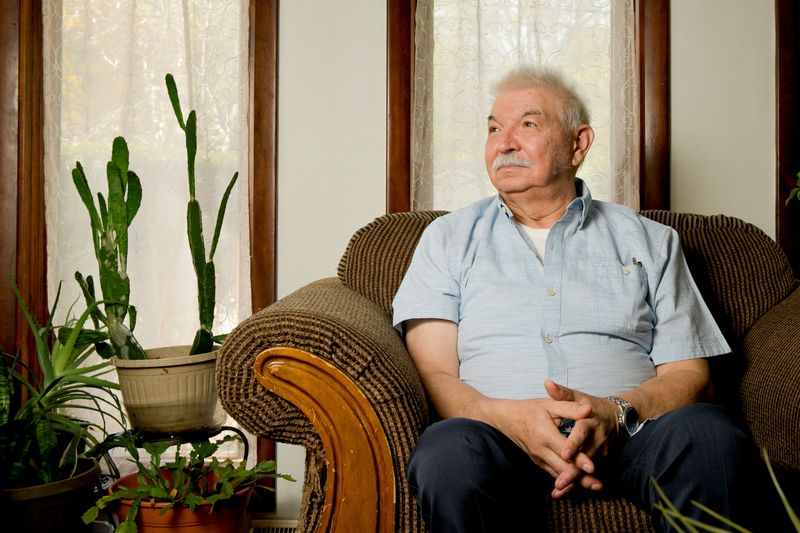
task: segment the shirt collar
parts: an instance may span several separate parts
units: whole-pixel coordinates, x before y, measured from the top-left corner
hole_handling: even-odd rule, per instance
[[[568,206],[565,215],[562,220],[570,216],[578,215],[578,230],[582,229],[585,220],[590,210],[592,202],[591,194],[588,187],[584,181],[579,178],[575,178],[577,196]],[[511,210],[505,203],[498,193],[495,203],[499,211],[508,219],[513,221],[513,214]]]

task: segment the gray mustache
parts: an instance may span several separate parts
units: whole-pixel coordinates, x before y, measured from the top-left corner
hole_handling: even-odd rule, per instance
[[[514,165],[529,168],[533,166],[532,162],[522,156],[512,152],[513,153],[500,154],[494,161],[492,167],[495,171],[504,165]]]

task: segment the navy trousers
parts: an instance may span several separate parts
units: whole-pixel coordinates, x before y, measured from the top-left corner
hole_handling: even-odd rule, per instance
[[[554,479],[537,467],[527,455],[507,437],[487,424],[468,419],[448,419],[431,425],[422,435],[412,456],[409,468],[409,483],[432,533],[511,532],[545,531],[546,523],[542,502],[553,487]],[[669,523],[653,505],[660,500],[650,479],[655,479],[675,506],[687,515],[708,521],[709,517],[689,502],[695,500],[728,518],[743,521],[742,511],[749,497],[745,489],[753,484],[751,465],[758,460],[749,436],[735,424],[721,407],[709,404],[694,404],[671,412],[647,424],[634,436],[622,442],[606,458],[599,460],[597,476],[603,481],[606,494],[621,494],[651,513],[656,531],[671,531]]]

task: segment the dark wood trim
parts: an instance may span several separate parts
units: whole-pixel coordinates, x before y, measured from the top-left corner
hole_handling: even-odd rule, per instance
[[[251,253],[251,288],[252,308],[254,312],[272,304],[276,298],[277,191],[277,122],[278,22],[279,0],[252,0],[250,6],[251,27],[250,36],[250,135],[249,210]]]
[[[635,4],[637,21],[637,50],[640,72],[640,209],[669,209],[670,199],[669,167],[670,149],[670,117],[669,113],[670,93],[669,75],[670,63],[669,18],[669,0],[637,0]]]
[[[640,199],[642,209],[668,209],[669,205],[669,0],[636,0],[637,20],[637,46],[642,74],[640,89],[642,149],[640,159]],[[387,0],[387,85],[388,100],[387,159],[387,212],[408,211],[411,205],[411,131],[413,108],[412,103],[414,54],[414,2],[410,0]]]
[[[21,0],[4,12],[2,22],[3,72],[3,87],[14,89],[3,93],[2,108],[3,112],[2,155],[2,193],[10,196],[3,199],[3,223],[9,223],[9,227],[2,230],[2,257],[4,261],[0,284],[2,288],[3,322],[3,348],[14,353],[19,352],[24,363],[35,372],[38,368],[35,347],[28,325],[14,297],[13,288],[15,282],[27,304],[39,321],[44,321],[47,311],[45,208],[44,197],[43,100],[43,67],[42,46],[43,38],[42,5],[41,0]],[[16,105],[8,96],[17,99]]]
[[[778,242],[787,254],[796,276],[800,274],[800,200],[785,203],[791,189],[797,185],[797,174],[800,170],[800,101],[797,90],[800,85],[800,32],[800,5],[794,0],[775,0],[776,28],[776,137],[776,236]]]
[[[415,16],[416,0],[387,0],[387,136],[386,207],[387,213],[409,211],[411,207],[411,139],[413,112],[414,46]]]
[[[251,264],[251,301],[253,313],[276,301],[277,212],[277,103],[279,0],[250,0],[250,33],[249,56],[250,90],[250,124],[249,213]],[[259,438],[257,444],[257,457],[259,461],[276,459],[276,445],[274,441]],[[276,505],[275,492],[264,493],[262,504],[257,510],[266,511],[274,510]],[[275,480],[267,479],[265,485],[275,488]]]
[[[10,1],[0,12],[0,119],[2,123],[0,130],[0,349],[13,353],[16,349],[16,323],[17,305],[13,289],[14,279],[16,274],[17,212],[18,117],[19,105],[18,96],[19,60],[19,3]]]

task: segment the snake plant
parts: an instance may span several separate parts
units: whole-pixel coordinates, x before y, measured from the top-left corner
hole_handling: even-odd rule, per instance
[[[167,74],[165,78],[168,93],[177,121],[185,136],[187,159],[189,198],[187,209],[187,232],[190,251],[197,282],[198,313],[200,326],[195,335],[190,354],[206,353],[213,349],[213,344],[225,336],[215,337],[212,332],[215,304],[215,268],[213,259],[219,239],[228,200],[239,173],[234,173],[220,201],[214,232],[209,252],[207,255],[203,232],[202,213],[200,204],[196,197],[195,163],[197,151],[197,118],[195,110],[191,110],[185,122],[175,81],[172,74]]]
[[[76,473],[78,455],[81,444],[97,444],[98,440],[89,429],[94,428],[104,433],[106,421],[113,420],[124,427],[125,421],[119,401],[113,391],[119,389],[118,385],[103,378],[106,373],[114,371],[107,360],[97,364],[86,364],[97,338],[91,330],[83,330],[83,326],[99,302],[92,303],[77,320],[68,321],[67,327],[52,325],[60,293],[60,286],[47,322],[41,326],[27,308],[18,290],[16,295],[35,341],[37,360],[41,374],[41,378],[10,354],[2,354],[3,362],[0,366],[0,484],[4,488],[26,487],[69,478]],[[74,414],[84,412],[96,413],[98,422],[83,421],[66,413],[65,408]],[[14,393],[24,387],[28,398],[14,399]]]

